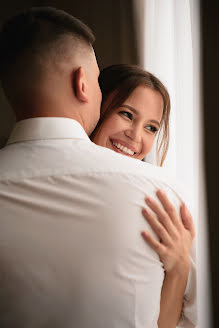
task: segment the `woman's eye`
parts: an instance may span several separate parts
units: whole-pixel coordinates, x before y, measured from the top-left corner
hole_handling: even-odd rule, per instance
[[[120,115],[121,114],[125,116],[131,120],[132,120],[132,114],[130,112],[124,111],[120,111]]]
[[[154,126],[150,125],[145,127],[147,128],[145,129],[147,129],[153,133],[155,133],[159,130]]]

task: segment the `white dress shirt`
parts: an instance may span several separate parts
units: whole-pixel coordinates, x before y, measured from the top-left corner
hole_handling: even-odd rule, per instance
[[[109,149],[98,146],[92,143],[79,123],[68,118],[35,118],[22,121],[16,124],[7,144],[0,152],[0,320],[0,326],[6,328],[45,328],[156,328],[159,314],[160,297],[164,276],[164,270],[158,256],[142,238],[141,231],[148,230],[155,236],[151,228],[141,214],[145,196],[150,195],[156,199],[155,191],[161,187],[178,210],[182,196],[175,183],[166,176],[164,169],[119,154]],[[185,295],[183,311],[180,322],[180,327],[196,327],[196,276],[193,258]]]

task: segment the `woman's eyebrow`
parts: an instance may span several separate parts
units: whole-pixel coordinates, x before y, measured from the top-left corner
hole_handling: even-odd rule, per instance
[[[129,105],[124,104],[119,107],[121,107],[129,109],[137,115],[139,114],[137,110],[131,106]],[[150,120],[150,122],[156,124],[160,127],[160,122],[156,120]]]
[[[137,115],[138,114],[139,114],[137,110],[131,106],[124,104],[119,107],[123,107],[129,109]]]
[[[155,120],[150,120],[150,122],[156,124],[160,127],[160,122],[159,122]]]

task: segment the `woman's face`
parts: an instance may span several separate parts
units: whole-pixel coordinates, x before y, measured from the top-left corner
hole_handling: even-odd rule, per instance
[[[94,135],[93,142],[101,146],[106,147],[124,155],[141,160],[149,153],[153,145],[154,139],[159,129],[163,113],[163,100],[161,94],[157,91],[155,91],[145,86],[138,86],[121,106],[113,110],[109,115],[102,123]],[[104,102],[103,106],[107,106],[112,95]]]

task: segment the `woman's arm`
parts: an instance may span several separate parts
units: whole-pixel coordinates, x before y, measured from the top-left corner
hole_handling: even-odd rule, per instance
[[[180,209],[181,219],[179,217],[175,208],[168,199],[166,195],[161,190],[157,190],[157,195],[162,205],[150,198],[146,198],[146,202],[152,211],[145,208],[142,212],[145,217],[160,240],[159,242],[151,236],[147,231],[142,232],[142,235],[147,242],[158,254],[163,264],[165,271],[165,276],[161,294],[160,314],[158,321],[158,328],[175,328],[179,320],[183,303],[183,298],[185,290],[190,267],[190,259],[189,257],[191,245],[195,235],[194,227],[191,215],[183,202]]]

